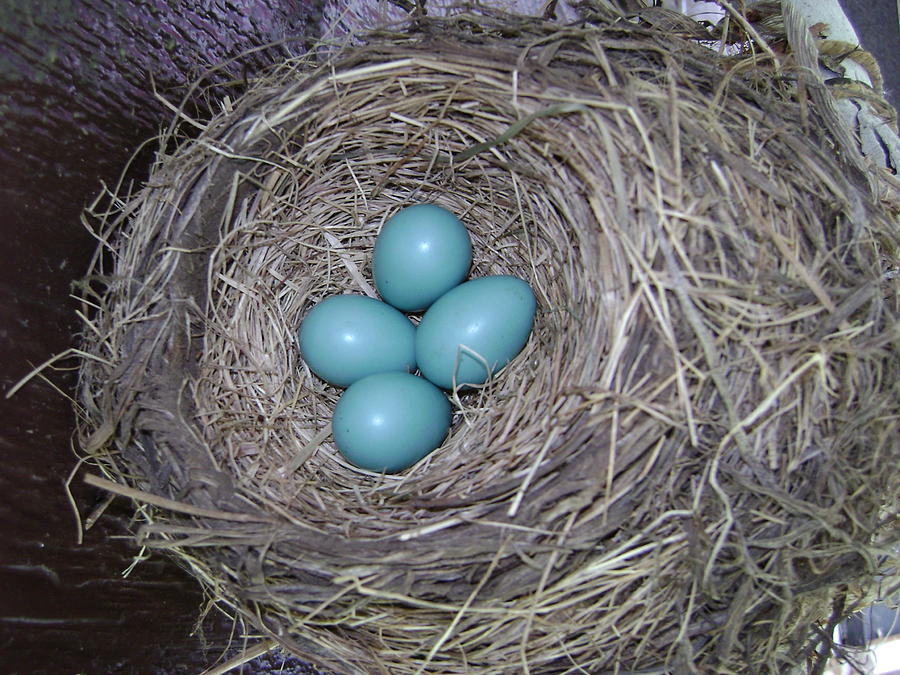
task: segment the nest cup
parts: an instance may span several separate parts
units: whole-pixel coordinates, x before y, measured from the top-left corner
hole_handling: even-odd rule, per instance
[[[894,196],[876,180],[876,193],[836,159],[831,139],[787,84],[762,91],[729,71],[729,62],[693,42],[600,13],[577,28],[513,18],[424,19],[406,36],[383,34],[328,56],[325,63],[289,62],[265,77],[193,136],[169,133],[147,186],[93,214],[101,244],[84,297],[87,304],[80,386],[80,441],[84,455],[107,476],[92,482],[135,498],[141,522],[138,542],[171,552],[250,633],[267,636],[297,655],[338,672],[595,672],[663,667],[686,672],[780,672],[817,656],[813,626],[846,615],[884,564],[884,526],[895,514],[897,390]],[[401,207],[434,202],[458,214],[473,236],[473,276],[510,273],[529,281],[538,299],[535,329],[524,351],[482,390],[453,396],[454,426],[442,447],[403,474],[384,476],[354,468],[337,453],[327,427],[340,391],[309,373],[298,353],[296,331],[313,304],[338,292],[374,295],[370,258],[379,227]]]

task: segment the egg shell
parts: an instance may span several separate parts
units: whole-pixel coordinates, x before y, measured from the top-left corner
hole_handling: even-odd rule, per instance
[[[391,305],[406,312],[416,312],[426,308],[439,297],[458,284],[466,277],[472,261],[472,245],[468,231],[458,218],[448,210],[433,204],[417,204],[403,209],[387,221],[376,239],[373,258],[373,273],[376,286],[382,298]]]
[[[406,373],[383,373],[366,377],[354,383],[342,395],[335,408],[332,421],[333,434],[338,449],[352,464],[371,471],[393,473],[401,471],[416,463],[439,446],[448,433],[451,413],[448,399],[439,389],[425,379]]]
[[[534,293],[526,282],[516,277],[507,275],[497,275],[473,279],[452,289],[440,298],[426,311],[416,331],[416,360],[422,375],[435,384],[445,389],[453,389],[455,369],[457,386],[465,384],[477,385],[485,382],[491,374],[500,370],[524,347],[532,329],[536,306]],[[489,373],[482,361],[467,350],[480,354],[490,367]]]
[[[385,372],[415,372],[415,326],[408,318],[396,309],[376,299],[361,295],[346,294],[331,296],[316,304],[302,321],[299,333],[299,345],[302,357],[310,369],[321,378],[337,386],[346,387],[365,376]]]

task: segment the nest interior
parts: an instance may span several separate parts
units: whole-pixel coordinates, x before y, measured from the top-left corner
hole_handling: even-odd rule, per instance
[[[778,671],[816,657],[827,625],[851,610],[891,553],[885,536],[896,513],[898,391],[895,196],[873,191],[836,157],[834,142],[790,84],[751,86],[740,68],[695,42],[601,13],[575,27],[507,17],[421,19],[411,34],[374,34],[362,45],[279,67],[191,136],[177,129],[165,137],[149,184],[92,212],[92,225],[102,242],[86,287],[79,407],[82,454],[139,505],[139,544],[170,551],[248,631],[273,638],[290,651],[337,672],[594,672],[663,667],[689,672]],[[539,301],[535,329],[524,351],[484,389],[453,396],[454,424],[445,445],[402,475],[384,476],[355,469],[337,454],[327,428],[339,391],[309,373],[298,353],[295,336],[306,310],[330,294],[374,295],[370,256],[380,225],[400,208],[415,202],[437,202],[459,215],[474,239],[473,275],[514,274],[530,282]]]

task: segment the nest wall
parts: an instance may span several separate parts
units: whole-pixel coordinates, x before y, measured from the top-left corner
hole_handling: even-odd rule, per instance
[[[815,658],[821,639],[814,630],[848,613],[886,564],[897,497],[898,327],[896,195],[876,180],[877,193],[845,164],[826,130],[789,85],[750,86],[724,58],[691,41],[599,14],[577,28],[514,18],[422,20],[410,35],[383,34],[328,56],[324,64],[290,61],[268,75],[195,134],[168,134],[149,184],[93,215],[101,244],[87,288],[79,406],[81,451],[139,506],[138,543],[172,552],[246,628],[337,672],[597,672],[665,667],[680,672],[779,672]],[[474,239],[473,275],[514,274],[531,283],[539,304],[533,333],[524,351],[482,390],[452,394],[454,423],[445,445],[400,476],[361,471],[340,458],[328,432],[330,413],[341,392],[310,374],[297,351],[297,328],[314,303],[337,292],[372,295],[371,254],[378,229],[399,207],[425,201],[441,204],[460,216]]]

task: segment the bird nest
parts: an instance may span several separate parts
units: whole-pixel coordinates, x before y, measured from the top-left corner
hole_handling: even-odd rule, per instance
[[[898,383],[895,195],[839,159],[841,152],[791,77],[766,77],[679,35],[598,11],[578,26],[487,16],[421,20],[405,35],[373,34],[360,45],[281,65],[203,125],[188,119],[165,136],[148,184],[93,210],[92,225],[101,242],[87,283],[79,394],[82,456],[106,475],[89,481],[136,500],[139,544],[172,553],[245,627],[304,658],[342,673],[618,672],[654,668],[685,672],[782,672],[826,652],[828,626],[851,611],[884,566],[896,513]],[[370,258],[380,225],[404,205],[437,202],[462,218],[474,242],[473,276],[512,274],[529,281],[538,300],[534,331],[521,355],[482,389],[454,393],[451,434],[439,449],[399,476],[365,472],[342,460],[329,434],[329,418],[341,391],[310,374],[297,351],[297,330],[307,310],[330,294],[374,295]]]

